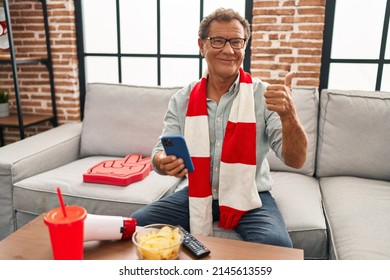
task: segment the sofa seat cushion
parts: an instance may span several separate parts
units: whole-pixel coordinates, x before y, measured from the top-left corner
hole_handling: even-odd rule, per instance
[[[226,230],[222,228],[218,227],[218,221],[214,221],[216,222],[213,222],[213,236],[216,237],[230,239],[238,240],[242,240],[241,236],[233,229],[231,230]]]
[[[271,192],[285,220],[288,231],[293,243],[294,248],[304,249],[304,259],[328,259],[328,247],[326,223],[323,211],[320,191],[318,181],[311,176],[287,172],[272,172],[274,184]],[[213,235],[217,237],[235,239],[242,239],[234,230],[224,230],[218,227],[216,222],[214,222],[214,231]]]
[[[117,157],[95,156],[81,159],[55,169],[36,175],[15,183],[13,199],[15,210],[22,212],[35,214],[37,215],[59,206],[56,190],[60,186],[66,204],[71,205],[79,205],[85,207],[88,213],[107,215],[112,215],[127,216],[131,214],[136,210],[172,192],[181,181],[174,177],[160,175],[152,171],[142,180],[131,184],[125,187],[111,185],[88,183],[83,182],[83,173],[90,167],[104,160],[117,159]]]
[[[341,176],[339,177],[328,177],[320,179],[320,186],[323,196],[325,214],[329,225],[330,241],[330,256],[332,259],[355,260],[369,259],[373,260],[378,259],[390,259],[390,182],[352,177]]]
[[[318,182],[314,177],[290,172],[272,172],[272,176],[274,183],[271,192],[283,216],[294,247],[299,248],[304,250],[304,255],[305,259],[328,259],[328,242],[326,222],[322,206],[322,200]]]

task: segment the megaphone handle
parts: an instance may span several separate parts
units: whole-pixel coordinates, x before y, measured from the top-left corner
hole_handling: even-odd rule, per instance
[[[130,239],[134,233],[136,229],[136,219],[128,217],[123,217],[123,227],[121,228],[122,238],[123,239]]]

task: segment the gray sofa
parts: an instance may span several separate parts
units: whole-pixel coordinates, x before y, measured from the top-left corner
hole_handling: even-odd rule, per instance
[[[299,116],[308,135],[309,141],[307,160],[304,166],[298,170],[287,167],[271,152],[268,157],[274,182],[272,192],[285,219],[294,247],[304,249],[305,259],[390,259],[390,168],[390,93],[378,92],[323,90],[320,96],[315,88],[293,88],[293,96]],[[59,206],[55,188],[61,187],[65,203],[84,206],[89,213],[127,216],[140,207],[167,195],[185,185],[187,181],[159,175],[152,171],[145,179],[125,187],[90,183],[83,183],[83,173],[90,167],[103,160],[122,158],[134,152],[148,157],[161,132],[163,118],[169,99],[179,88],[148,87],[105,84],[89,84],[87,90],[85,116],[82,123],[66,124],[7,146],[0,148],[0,240],[41,213]],[[214,235],[227,238],[239,238],[234,231],[224,231],[215,227]]]

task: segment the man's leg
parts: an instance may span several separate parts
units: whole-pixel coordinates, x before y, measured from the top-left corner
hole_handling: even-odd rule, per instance
[[[166,197],[147,205],[133,213],[131,216],[137,220],[137,225],[142,226],[151,224],[160,223],[175,225],[180,225],[187,230],[189,230],[189,208],[188,191],[187,187],[181,190],[170,195]]]
[[[262,203],[262,207],[250,211],[242,217],[236,229],[236,230],[244,240],[252,242],[283,246],[288,247],[292,247],[292,242],[287,231],[283,218],[277,206],[275,201],[270,192],[263,192],[259,193]]]

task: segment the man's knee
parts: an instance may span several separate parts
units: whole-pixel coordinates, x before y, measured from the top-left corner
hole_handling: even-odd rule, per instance
[[[287,235],[273,234],[271,234],[273,233],[265,235],[259,234],[248,236],[247,241],[264,244],[279,246],[288,247],[293,247],[293,245],[291,239],[287,233]]]
[[[251,227],[253,228],[248,228],[240,230],[238,229],[237,231],[245,241],[253,242],[258,243],[272,245],[287,247],[293,247],[291,239],[286,229],[281,228],[269,227],[268,228],[262,227]]]

